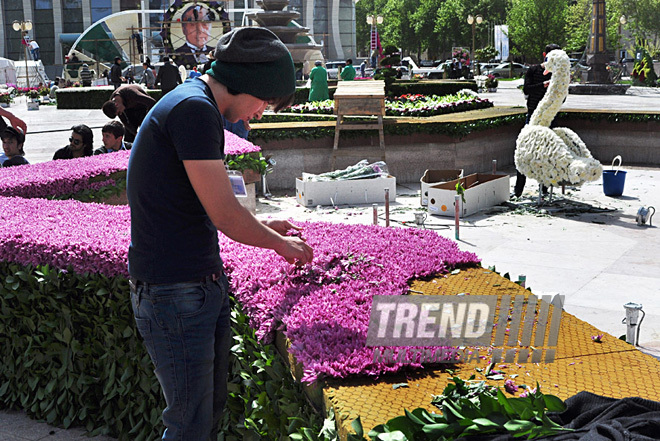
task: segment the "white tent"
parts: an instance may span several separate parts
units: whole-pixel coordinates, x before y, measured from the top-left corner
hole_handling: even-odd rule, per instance
[[[14,61],[9,59],[0,57],[0,84],[16,84],[17,78],[15,65]]]
[[[29,74],[29,81],[30,87],[37,87],[41,83],[45,83],[49,80],[45,72],[44,66],[41,60],[37,61],[27,60],[27,70]],[[26,76],[26,63],[24,59],[23,61],[14,61],[14,65],[16,70],[17,85],[20,87],[27,87]]]

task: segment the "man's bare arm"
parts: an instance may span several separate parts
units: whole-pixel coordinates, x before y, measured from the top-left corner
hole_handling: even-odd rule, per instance
[[[280,235],[284,231],[278,231],[263,224],[238,202],[233,193],[223,161],[219,160],[184,160],[183,163],[191,183],[199,199],[216,228],[233,240],[249,245],[272,249],[282,256],[290,263],[297,262],[303,264],[311,262],[313,255],[313,249],[300,238]]]
[[[7,118],[11,126],[17,129],[20,129],[25,135],[27,132],[27,126],[25,122],[8,111],[0,107],[0,116]]]

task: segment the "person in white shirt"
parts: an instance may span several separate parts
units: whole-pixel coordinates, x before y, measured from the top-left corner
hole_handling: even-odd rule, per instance
[[[38,61],[40,58],[40,47],[36,41],[37,40],[31,40],[28,44],[34,61]]]

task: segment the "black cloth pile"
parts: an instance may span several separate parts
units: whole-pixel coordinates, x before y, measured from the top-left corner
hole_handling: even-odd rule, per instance
[[[603,441],[607,440],[618,441],[649,441],[660,440],[660,402],[652,401],[636,397],[620,399],[605,397],[586,392],[581,392],[566,400],[567,409],[562,413],[551,416],[553,420],[564,427],[574,429],[575,431],[560,434],[545,438],[557,441],[570,441],[574,440],[589,441]],[[633,381],[630,386],[634,386]]]
[[[562,426],[573,430],[541,438],[538,440],[567,441],[655,441],[660,440],[660,402],[634,397],[618,399],[596,395],[589,392],[581,392],[566,400],[567,409],[561,413],[550,413],[549,417]],[[465,440],[498,441],[517,441],[521,439],[508,434],[466,437]]]

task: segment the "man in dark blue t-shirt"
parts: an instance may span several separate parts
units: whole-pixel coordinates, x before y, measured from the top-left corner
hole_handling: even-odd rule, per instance
[[[280,110],[291,102],[295,89],[294,66],[288,50],[273,33],[263,28],[240,28],[223,35],[218,42],[212,67],[205,75],[187,81],[163,97],[146,116],[133,146],[128,168],[127,192],[131,211],[131,244],[129,250],[129,270],[131,278],[131,298],[137,325],[152,360],[167,403],[162,419],[166,428],[163,439],[205,440],[215,438],[226,398],[227,364],[230,340],[228,285],[223,273],[217,235],[217,229],[233,240],[250,245],[273,249],[291,263],[305,264],[313,259],[313,250],[300,239],[285,234],[295,226],[286,221],[260,222],[235,199],[225,168],[223,118],[233,122],[260,117],[269,104]]]

